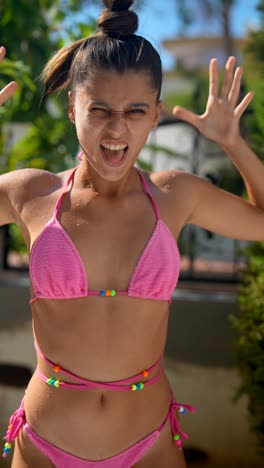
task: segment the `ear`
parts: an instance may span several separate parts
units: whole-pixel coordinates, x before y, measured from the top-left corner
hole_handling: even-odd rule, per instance
[[[69,118],[74,125],[75,123],[75,109],[74,100],[74,96],[71,90],[70,92],[69,90],[68,95],[68,114]]]
[[[159,100],[156,105],[155,115],[153,121],[153,128],[156,128],[158,125],[161,112],[163,103],[162,104],[162,100]]]

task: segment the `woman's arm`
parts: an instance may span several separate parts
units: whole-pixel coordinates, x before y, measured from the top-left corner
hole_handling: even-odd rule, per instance
[[[235,57],[230,57],[226,64],[224,80],[221,96],[219,92],[219,81],[216,58],[211,61],[209,70],[210,78],[209,96],[205,113],[200,116],[180,107],[174,107],[174,115],[192,124],[206,137],[221,145],[237,168],[243,178],[249,195],[250,203],[235,195],[220,189],[199,177],[186,173],[178,174],[175,181],[180,179],[188,191],[188,197],[191,201],[187,224],[195,224],[218,234],[228,237],[245,240],[264,240],[264,167],[262,163],[248,146],[241,136],[239,124],[241,116],[253,98],[253,93],[248,93],[244,98],[241,103],[237,105],[243,68],[237,68],[234,74]]]
[[[1,105],[15,93],[18,88],[18,84],[14,81],[12,81],[0,91],[0,105]],[[6,52],[6,50],[2,45],[0,48],[0,62],[2,61],[5,56]]]
[[[0,177],[0,226],[6,224],[12,223],[16,221],[15,218],[15,213],[9,198],[9,193],[13,190],[14,180],[12,174],[5,174]],[[9,98],[14,94],[18,87],[17,82],[11,82],[2,90],[0,92],[0,106]],[[0,49],[0,62],[2,61],[6,53],[5,47],[4,49],[3,45]]]

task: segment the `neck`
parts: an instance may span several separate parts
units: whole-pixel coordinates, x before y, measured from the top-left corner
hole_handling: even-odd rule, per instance
[[[138,175],[134,167],[130,168],[126,174],[120,179],[116,181],[109,181],[101,177],[88,162],[86,159],[83,159],[80,164],[77,170],[77,186],[81,189],[91,189],[99,196],[112,198],[116,197],[117,198],[131,191],[138,184],[139,180]]]

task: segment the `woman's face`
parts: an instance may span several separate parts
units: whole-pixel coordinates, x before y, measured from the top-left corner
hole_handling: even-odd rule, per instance
[[[122,74],[114,71],[98,70],[86,84],[79,87],[73,92],[69,92],[69,118],[75,123],[77,134],[81,147],[88,162],[102,178],[112,181],[119,180],[134,164],[152,128],[157,126],[162,103],[157,103],[157,96],[151,87],[148,75],[143,72],[126,71]]]

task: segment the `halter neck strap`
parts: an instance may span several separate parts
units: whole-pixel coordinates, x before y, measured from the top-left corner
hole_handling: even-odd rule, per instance
[[[74,174],[78,167],[78,166],[71,171],[70,175],[67,180],[65,185],[63,191],[58,199],[54,209],[53,216],[57,218],[58,213],[63,199],[65,193],[67,189],[73,178]]]
[[[160,211],[156,202],[154,199],[150,189],[144,176],[143,177],[143,173],[137,168],[136,169],[139,176],[145,191],[147,193],[151,200],[153,208],[155,212],[157,219],[159,219],[161,218],[160,213]]]

